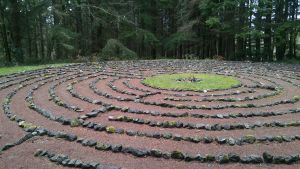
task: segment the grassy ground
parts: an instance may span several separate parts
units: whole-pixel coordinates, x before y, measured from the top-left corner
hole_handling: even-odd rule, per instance
[[[201,74],[173,74],[171,75],[167,74],[165,75],[160,75],[154,76],[150,78],[145,79],[144,82],[150,85],[163,88],[169,88],[190,89],[197,90],[201,89],[203,90],[210,89],[218,89],[227,88],[234,85],[238,85],[239,81],[233,78],[224,77],[215,75]],[[198,83],[177,82],[172,79],[185,78],[191,77],[193,76],[198,79],[202,79],[203,80],[199,83]]]
[[[32,66],[23,66],[7,67],[1,67],[0,70],[0,75],[4,75],[12,73],[22,72],[23,71],[32,70],[44,68],[48,66],[61,66],[67,63],[60,63],[58,64],[48,64],[44,65]]]

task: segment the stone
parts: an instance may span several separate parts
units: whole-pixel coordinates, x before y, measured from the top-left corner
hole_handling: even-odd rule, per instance
[[[214,139],[210,136],[205,135],[203,138],[204,143],[211,143],[213,140]]]
[[[76,141],[77,139],[77,135],[66,134],[66,140],[71,141]]]
[[[127,129],[126,134],[130,136],[135,136],[136,134],[136,132],[132,130],[128,130]]]
[[[162,152],[159,150],[155,149],[151,149],[150,152],[151,156],[156,157],[161,157],[162,156]]]
[[[89,163],[82,163],[82,164],[81,168],[84,169],[90,169],[91,167]]]
[[[139,148],[135,148],[137,149],[134,149],[132,153],[134,156],[141,157],[147,154],[144,154],[144,153],[143,149]]]
[[[247,156],[243,156],[241,159],[241,163],[250,163],[251,161],[249,157]]]
[[[18,145],[19,145],[23,143],[24,141],[22,138],[18,140],[13,144]]]
[[[249,156],[251,163],[257,164],[255,163],[262,163],[263,161],[262,157],[258,155],[251,155]]]
[[[184,159],[184,155],[178,150],[173,150],[171,153],[171,158],[176,159]]]
[[[65,138],[66,137],[66,133],[61,132],[57,132],[55,136],[57,137],[55,138]]]
[[[229,137],[228,140],[228,144],[232,146],[235,144],[235,140],[233,138]]]
[[[57,156],[57,163],[62,164],[62,161],[68,158],[68,155],[64,154],[61,154]]]
[[[120,128],[121,129],[117,129],[116,128],[115,133],[119,134],[123,134],[124,133],[124,129]]]
[[[172,134],[169,132],[163,132],[161,135],[163,138],[168,139],[172,138]]]
[[[241,161],[240,160],[240,156],[234,152],[230,152],[228,155],[230,161],[237,162]]]
[[[170,159],[170,153],[168,152],[164,152],[162,156],[163,156],[164,159]]]
[[[242,146],[240,145],[244,145],[244,141],[240,138],[236,139],[235,142],[236,144]]]
[[[45,151],[41,151],[43,152],[38,155],[40,156],[44,156],[48,155],[48,151],[47,150],[43,150]]]
[[[49,152],[48,151],[47,156],[50,158],[55,156],[55,154],[51,152]]]
[[[184,160],[187,161],[193,161],[194,159],[194,157],[189,154],[191,153],[186,152]]]
[[[219,154],[218,156],[217,154],[216,161],[221,164],[226,163],[230,162],[229,161],[229,157],[227,155],[223,154]]]
[[[270,154],[266,152],[263,152],[263,157],[265,162],[268,163],[272,163],[273,161],[273,155]]]
[[[137,134],[138,136],[143,137],[144,135],[144,133],[139,130],[138,129]]]
[[[96,146],[97,145],[97,141],[95,140],[88,140],[88,143],[87,144],[91,147]]]
[[[201,142],[202,138],[200,136],[196,135],[195,136],[192,141],[196,143],[197,143]]]
[[[205,129],[205,125],[203,124],[197,123],[196,126],[197,129]]]
[[[145,132],[145,136],[148,137],[153,137],[153,134],[149,132]]]
[[[161,136],[161,134],[157,132],[154,132],[153,135],[153,137],[159,139]]]
[[[123,147],[123,151],[122,149],[123,153],[131,153],[135,150],[133,148],[129,146],[127,146]]]
[[[101,164],[97,162],[93,162],[91,164],[90,162],[90,166],[93,168],[91,169],[94,169],[99,165]]]
[[[227,142],[227,139],[224,137],[220,137],[218,136],[215,138],[216,140],[219,144],[223,144]]]
[[[2,149],[1,151],[3,151],[15,146],[15,144],[10,143],[6,143]]]
[[[98,113],[99,112],[93,112],[85,114],[87,117],[97,117]]]
[[[216,160],[215,155],[211,154],[206,154],[206,157],[207,161],[215,161]]]
[[[118,143],[120,144],[111,145],[113,146],[111,148],[113,152],[120,152],[122,149],[122,144]]]
[[[81,160],[77,160],[75,163],[74,167],[78,168],[82,167],[83,163]]]
[[[56,162],[57,161],[57,157],[59,156],[54,156],[50,158],[51,163],[52,162]]]
[[[66,159],[62,161],[62,165],[65,166],[67,165],[70,160],[71,159]]]
[[[107,169],[107,167],[103,165],[101,165],[101,164],[97,166],[96,169]]]
[[[275,156],[274,159],[275,164],[280,164],[284,163],[285,159],[283,156]]]
[[[41,149],[37,149],[34,154],[35,157],[39,156],[43,151]]]
[[[200,154],[196,154],[194,157],[194,160],[202,162],[205,162],[206,161],[206,157]]]
[[[71,167],[74,167],[77,160],[78,159],[70,159],[70,160],[67,165]]]

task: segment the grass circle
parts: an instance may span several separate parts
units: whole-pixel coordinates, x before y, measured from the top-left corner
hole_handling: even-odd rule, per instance
[[[151,86],[154,86],[162,88],[171,89],[176,89],[174,88],[181,89],[204,90],[209,89],[223,89],[230,88],[233,86],[239,85],[240,83],[239,81],[233,78],[225,77],[216,75],[204,74],[165,74],[163,75],[159,75],[153,76],[144,80],[144,84],[145,83]],[[190,77],[194,77],[198,79],[202,79],[200,83],[194,83],[178,82],[174,81],[174,79],[183,78],[187,78]]]

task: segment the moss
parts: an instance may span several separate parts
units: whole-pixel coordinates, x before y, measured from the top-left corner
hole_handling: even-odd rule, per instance
[[[297,126],[297,123],[295,122],[289,122],[288,124],[291,126]]]
[[[72,127],[77,127],[78,125],[77,121],[72,121],[71,124]]]
[[[3,103],[7,103],[11,101],[9,99],[5,99],[4,98]]]
[[[178,104],[177,103],[176,108],[181,109],[183,108],[183,105],[182,104]]]
[[[124,147],[129,148],[132,146],[127,145]]]
[[[17,116],[14,116],[10,117],[10,121],[11,119],[12,121],[16,119],[14,118]]]
[[[206,105],[202,105],[202,108],[206,109],[207,108]]]
[[[19,88],[23,88],[23,85],[19,85]]]
[[[112,126],[108,127],[107,126],[106,131],[109,133],[114,133],[115,132],[115,128]]]
[[[275,137],[281,140],[283,138],[281,136],[277,136]]]
[[[170,102],[171,101],[175,99],[172,97],[169,98]]]
[[[124,116],[120,116],[118,117],[117,118],[118,121],[123,121],[124,120]]]
[[[170,121],[169,123],[169,127],[172,128],[176,127],[176,123],[177,125],[176,121]]]
[[[26,123],[22,126],[25,128],[31,126],[31,124],[30,123]]]
[[[30,129],[34,129],[38,127],[34,125],[29,127]]]

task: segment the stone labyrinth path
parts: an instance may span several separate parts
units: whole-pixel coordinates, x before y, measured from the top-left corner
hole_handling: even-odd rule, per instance
[[[170,60],[166,61],[125,61],[67,65],[60,67],[49,67],[42,69],[0,76],[0,95],[2,102],[2,107],[0,115],[0,166],[4,168],[61,168],[65,167],[88,168],[221,168],[256,168],[260,167],[281,168],[299,168],[300,139],[299,124],[300,103],[299,98],[300,78],[299,65],[291,65],[267,63],[200,61],[189,61]],[[232,78],[235,82],[228,87],[219,89],[215,88],[200,88],[206,82],[204,78],[199,80],[200,89],[165,88],[145,83],[148,79],[157,75],[168,75],[185,74],[189,76],[212,75],[220,77]],[[169,83],[186,83],[182,79],[176,79]]]

